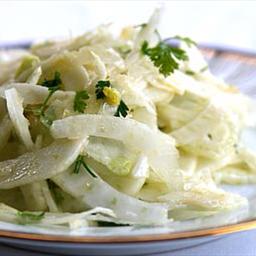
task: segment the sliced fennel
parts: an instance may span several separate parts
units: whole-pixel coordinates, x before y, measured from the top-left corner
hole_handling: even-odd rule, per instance
[[[106,208],[97,207],[93,209],[79,213],[48,213],[42,214],[42,212],[33,212],[25,211],[27,212],[18,211],[13,208],[1,203],[0,206],[0,220],[3,221],[18,223],[27,224],[33,224],[39,226],[56,228],[57,226],[64,225],[68,226],[71,228],[77,228],[88,225],[90,221],[101,221],[112,220],[115,215],[112,211]]]
[[[164,195],[160,195],[158,199],[164,202],[168,202],[170,211],[170,215],[174,218],[176,218],[177,210],[184,208],[184,215],[188,209],[188,217],[191,209],[192,210],[199,213],[195,215],[201,216],[212,215],[214,211],[216,213],[222,211],[229,211],[235,208],[239,208],[248,205],[247,199],[246,199],[239,195],[229,193],[217,187],[210,175],[206,172],[202,173],[198,173],[192,176],[186,174],[181,181],[177,180],[178,190],[176,189]]]
[[[51,192],[48,184],[47,181],[44,180],[40,182],[42,192],[44,197],[49,211],[52,212],[59,212],[58,206],[57,203],[54,198]]]
[[[0,162],[0,189],[6,189],[27,184],[35,181],[39,181],[43,179],[49,178],[60,172],[61,172],[68,168],[75,160],[82,150],[85,144],[85,139],[75,140],[71,141],[63,140],[56,141],[49,146],[33,152],[26,153],[15,159],[8,160]]]
[[[28,120],[24,117],[23,112],[24,110],[22,104],[22,99],[18,94],[15,88],[11,88],[13,89],[6,90],[5,93],[7,104],[8,112],[11,119],[13,125],[17,134],[20,138],[21,140],[28,149],[28,150],[32,150],[34,146],[29,130],[29,124]]]
[[[124,146],[122,142],[110,139],[103,138],[97,137],[90,137],[89,142],[85,150],[88,155],[93,158],[97,161],[105,165],[112,172],[118,175],[123,176],[127,175],[130,173],[136,157],[136,152],[131,152],[128,148]]]
[[[214,172],[214,178],[217,183],[221,183],[234,185],[247,184],[254,184],[256,181],[256,177],[255,172],[251,171],[248,171],[245,167],[237,165],[236,165],[227,166],[221,169]]]
[[[6,85],[0,86],[0,97],[5,98],[6,98],[5,93],[6,90],[13,88],[15,89],[23,100],[23,105],[32,104],[30,105],[36,104],[43,103],[49,93],[47,88],[42,86],[36,85],[32,85],[25,83],[11,83]],[[58,99],[62,99],[67,97],[68,96],[73,97],[75,96],[75,92],[71,92],[71,91],[66,92],[58,90],[53,95],[51,99],[53,100],[57,98]]]
[[[35,182],[31,184],[27,184],[20,187],[22,193],[25,200],[26,206],[26,208],[30,211],[46,211],[47,209],[47,204],[42,190],[42,186],[41,182]]]
[[[178,47],[168,46],[169,41],[162,41],[157,31],[161,10],[157,9],[147,23],[135,26],[129,26],[117,33],[112,33],[112,25],[102,25],[80,36],[61,41],[45,41],[26,50],[0,51],[0,203],[0,220],[58,229],[97,226],[97,221],[113,222],[117,224],[139,225],[143,224],[163,225],[174,219],[182,220],[208,216],[236,209],[247,205],[246,199],[234,194],[228,193],[218,187],[219,183],[236,184],[256,183],[255,102],[212,74],[197,46],[184,36],[171,36],[182,42]],[[98,97],[97,86],[100,81],[111,86],[102,89],[104,97]],[[129,109],[122,118],[119,113],[124,105]],[[86,101],[80,101],[78,95],[86,95]],[[171,69],[172,73],[165,72]]]
[[[235,150],[235,146],[238,142],[239,131],[238,122],[234,115],[224,108],[220,106],[210,103],[208,107],[199,114],[191,121],[187,124],[176,130],[170,133],[177,141],[178,146],[187,151],[201,156],[212,158],[218,158],[226,156],[228,154],[232,154]]]
[[[119,191],[132,196],[137,196],[140,191],[145,183],[149,175],[149,168],[147,160],[147,157],[141,155],[136,160],[133,167],[128,175],[124,176],[121,176],[117,174],[115,174],[108,169],[107,166],[103,165],[91,158],[87,158],[86,161],[94,170],[97,170],[97,172],[103,180],[107,182],[110,185]]]
[[[39,66],[40,61],[38,57],[33,55],[29,55],[24,57],[20,65],[16,71],[15,78],[16,81],[21,82],[27,82],[25,81],[33,82],[33,80],[34,80],[36,84],[41,72],[39,71],[41,70]],[[39,73],[39,76],[38,75]]]
[[[53,78],[56,71],[60,72],[63,85],[62,85],[64,90],[72,90],[77,91],[85,89],[88,85],[89,79],[88,74],[86,70],[83,66],[78,63],[74,55],[68,52],[63,52],[65,53],[53,56],[47,60],[42,63],[42,70],[43,78],[46,79],[51,79]]]
[[[12,123],[7,114],[1,121],[0,124],[0,150],[2,150],[6,145],[8,141],[11,134],[12,127]]]
[[[91,207],[95,207],[95,205],[102,207],[107,207],[113,210],[117,218],[117,222],[124,223],[133,224],[137,223],[148,224],[159,224],[167,222],[167,207],[163,204],[157,204],[144,202],[140,200],[121,193],[114,189],[106,183],[99,177],[95,178],[91,176],[87,172],[81,171],[77,174],[73,174],[73,168],[64,173],[58,175],[52,178],[55,183],[65,191],[71,194],[71,195],[80,199],[82,203],[87,205]]]
[[[154,131],[150,129],[145,125],[130,119],[126,119],[108,116],[92,115],[78,115],[55,121],[54,122],[51,128],[52,135],[56,138],[64,138],[75,139],[84,137],[85,135],[115,139],[121,141],[132,149],[144,153],[148,158],[149,164],[155,172],[164,182],[169,183],[171,179],[172,172],[177,166],[177,158],[178,156],[173,139],[158,131]]]

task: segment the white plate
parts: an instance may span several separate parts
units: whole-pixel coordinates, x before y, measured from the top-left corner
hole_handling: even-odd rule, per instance
[[[175,222],[166,227],[104,227],[86,228],[71,231],[66,228],[61,228],[54,230],[50,230],[46,228],[42,228],[18,225],[0,222],[0,241],[12,246],[44,252],[49,252],[66,255],[143,255],[170,251],[187,248],[214,240],[223,237],[223,235],[256,227],[255,203],[256,197],[256,186],[225,186],[225,189],[232,190],[245,196],[249,199],[250,205],[250,211],[243,209],[230,213],[224,213],[206,218],[183,222]],[[203,47],[203,50],[208,60],[210,68],[214,74],[225,79],[229,83],[238,86],[243,92],[255,97],[256,92],[256,58],[254,54],[218,48]]]

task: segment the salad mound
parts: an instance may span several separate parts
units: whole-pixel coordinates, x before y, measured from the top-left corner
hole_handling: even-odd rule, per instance
[[[210,71],[195,42],[187,37],[173,36],[168,42],[161,40],[157,31],[160,11],[156,10],[147,23],[123,28],[118,36],[111,33],[111,27],[103,25],[81,36],[64,41],[49,41],[33,45],[29,50],[9,50],[0,52],[0,221],[53,227],[63,225],[73,228],[101,225],[106,222],[118,225],[164,225],[175,220],[182,220],[203,217],[247,206],[247,199],[239,195],[227,192],[220,187],[220,183],[237,184],[254,183],[256,179],[256,151],[248,137],[254,127],[253,116],[254,102],[234,87],[215,77]]]

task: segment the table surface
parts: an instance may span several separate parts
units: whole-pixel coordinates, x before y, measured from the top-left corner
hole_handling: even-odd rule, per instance
[[[0,43],[23,41],[28,41],[36,39],[40,39],[62,37],[69,38],[94,28],[101,23],[107,24],[114,23],[118,27],[122,27],[127,25],[140,24],[146,22],[154,10],[158,6],[163,6],[162,20],[159,25],[159,31],[163,38],[177,35],[188,36],[199,42],[227,45],[235,47],[256,50],[256,35],[255,31],[256,21],[255,11],[256,7],[256,1],[231,1],[195,1],[191,0],[187,1],[163,1],[165,0],[150,1],[85,1],[6,1],[0,0]]]
[[[256,236],[256,230],[251,230],[249,231],[245,231],[225,236],[223,238],[215,240],[209,243],[173,252],[171,255],[180,256],[256,256],[256,242],[255,244]],[[22,250],[15,248],[7,246],[9,245],[0,244],[0,255],[3,256],[57,256],[57,255],[41,253],[29,251]],[[158,254],[158,256],[170,256],[170,253],[164,253],[162,254]]]

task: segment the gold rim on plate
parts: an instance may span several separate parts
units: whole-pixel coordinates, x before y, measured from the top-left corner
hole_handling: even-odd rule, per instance
[[[34,240],[48,242],[59,242],[82,243],[131,243],[164,241],[181,239],[211,236],[223,235],[237,232],[244,231],[256,228],[256,220],[250,220],[252,221],[243,222],[235,224],[219,227],[199,230],[179,232],[172,233],[156,234],[146,235],[124,236],[109,236],[105,237],[89,236],[75,236],[53,235],[19,232],[0,230],[0,237],[12,238],[19,239]]]

